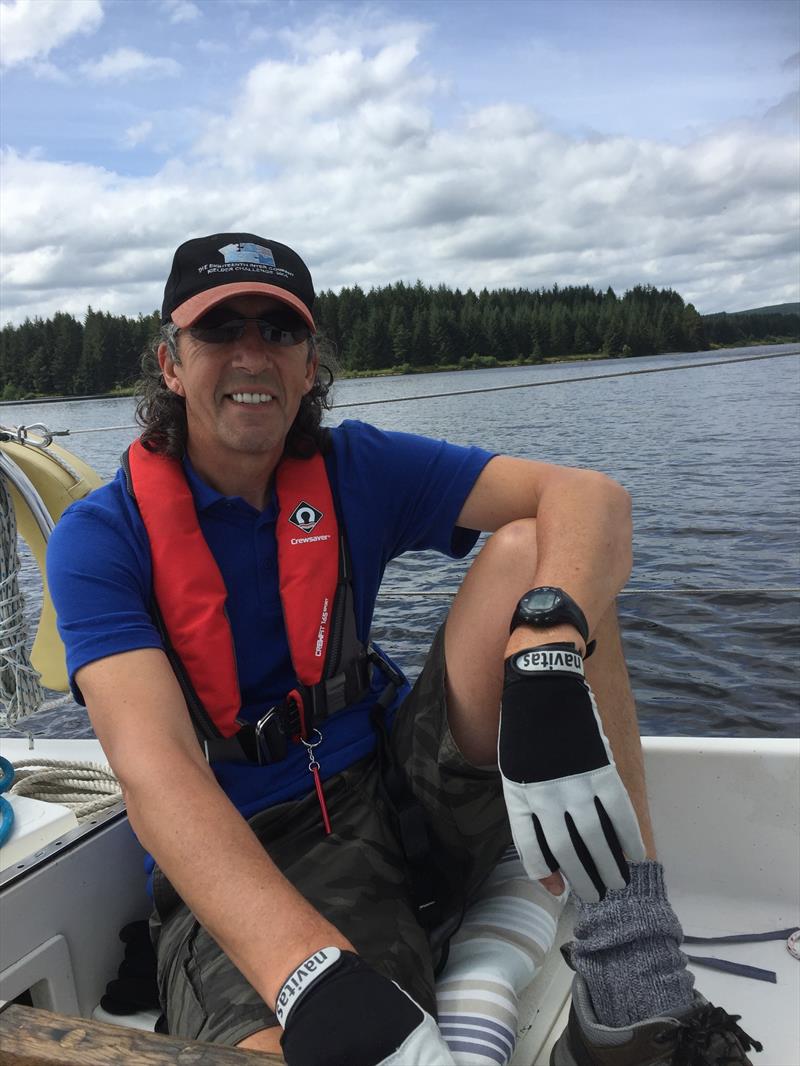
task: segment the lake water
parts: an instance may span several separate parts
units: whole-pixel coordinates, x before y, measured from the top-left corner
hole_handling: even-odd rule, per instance
[[[618,479],[633,495],[635,528],[635,569],[618,606],[643,733],[666,735],[797,736],[800,732],[797,671],[800,643],[800,363],[797,344],[716,352],[349,381],[336,385],[330,423],[358,417],[384,428],[416,432],[519,456],[599,469]],[[455,591],[469,562],[452,562],[432,553],[416,553],[388,566],[372,635],[416,676],[432,634],[448,608],[445,593]],[[134,436],[132,399],[0,405],[0,424],[13,425],[45,422],[50,429],[70,429],[73,436],[62,443],[111,478],[121,453]],[[67,698],[52,703],[13,730],[45,736],[87,736],[91,731],[85,712]],[[39,577],[30,558],[23,553],[23,582],[31,618],[38,611]],[[461,396],[453,392],[558,381],[562,383]],[[727,364],[640,375],[630,371],[672,368],[724,359]],[[732,361],[761,354],[781,355],[764,361]],[[394,397],[398,403],[368,404]]]

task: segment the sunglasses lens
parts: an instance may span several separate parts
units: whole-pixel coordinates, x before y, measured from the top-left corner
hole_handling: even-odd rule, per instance
[[[228,324],[229,322],[242,320],[242,315],[229,306],[221,304],[212,308],[203,315],[195,324],[195,328],[209,329]]]
[[[291,329],[271,321],[259,320],[258,325],[262,337],[265,341],[283,346],[291,346],[302,342],[310,337],[310,330],[299,319]]]
[[[188,330],[195,339],[204,343],[215,344],[229,343],[240,338],[244,331],[244,325],[240,315],[225,305],[219,305],[209,310]]]
[[[244,334],[245,323],[241,320],[234,320],[224,324],[213,326],[206,326],[199,322],[190,328],[190,333],[196,340],[206,343],[217,344],[230,343],[240,338]]]
[[[205,343],[216,344],[230,343],[242,337],[248,322],[254,322],[264,342],[283,346],[291,346],[307,340],[310,335],[310,330],[299,316],[290,311],[276,310],[268,312],[270,318],[243,318],[231,308],[222,305],[210,310],[190,328],[191,335],[197,340]]]
[[[286,346],[299,343],[307,339],[310,335],[310,331],[303,320],[296,314],[287,309],[274,309],[266,313],[269,317],[260,321],[259,325],[262,335],[266,341]]]

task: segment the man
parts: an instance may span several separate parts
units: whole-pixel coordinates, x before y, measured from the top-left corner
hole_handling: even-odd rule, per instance
[[[631,567],[630,504],[625,490],[602,474],[528,461],[349,423],[330,431],[320,427],[326,392],[316,349],[312,278],[299,256],[284,244],[240,232],[193,239],[178,247],[165,291],[157,365],[138,412],[145,427],[116,480],[67,512],[50,542],[49,573],[74,686],[122,784],[133,829],[155,860],[153,929],[161,997],[171,1033],[284,1054],[290,1066],[454,1063],[461,1052],[458,1039],[445,1044],[435,1022],[434,968],[442,946],[513,840],[528,876],[558,895],[567,877],[581,907],[572,957],[576,971],[573,1017],[554,1054],[554,1063],[659,1064],[694,1046],[698,1063],[745,1062],[749,1040],[726,1014],[697,997],[679,949],[680,928],[666,899],[648,817],[639,738],[613,607]],[[459,558],[474,546],[479,530],[493,533],[472,564],[414,689],[368,638],[374,603],[386,562],[405,551],[433,548]]]

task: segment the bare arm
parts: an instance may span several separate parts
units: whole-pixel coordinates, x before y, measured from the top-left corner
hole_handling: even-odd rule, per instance
[[[520,518],[536,518],[537,558],[534,578],[530,587],[552,585],[564,588],[584,610],[592,633],[611,605],[630,574],[632,562],[632,535],[630,497],[622,486],[601,473],[564,467],[499,455],[489,462],[476,482],[461,511],[457,524],[467,528],[493,531]],[[539,642],[560,636],[539,631],[536,635]],[[524,643],[533,633],[522,628],[517,632]]]
[[[354,951],[353,946],[298,893],[272,862],[243,818],[222,791],[202,755],[181,692],[163,652],[152,649],[143,649],[93,662],[79,671],[76,678],[84,695],[92,724],[123,790],[131,824],[140,842],[152,855],[194,914],[271,1008],[286,975],[313,951],[327,944]]]

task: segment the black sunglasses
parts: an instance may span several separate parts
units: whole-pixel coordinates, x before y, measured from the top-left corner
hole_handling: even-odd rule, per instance
[[[287,311],[280,310],[270,311],[270,319],[258,317],[250,318],[242,317],[228,307],[213,308],[192,326],[188,330],[192,337],[200,342],[212,344],[223,344],[237,341],[243,336],[248,323],[254,323],[263,341],[281,346],[292,346],[307,340],[312,332],[299,316]]]

